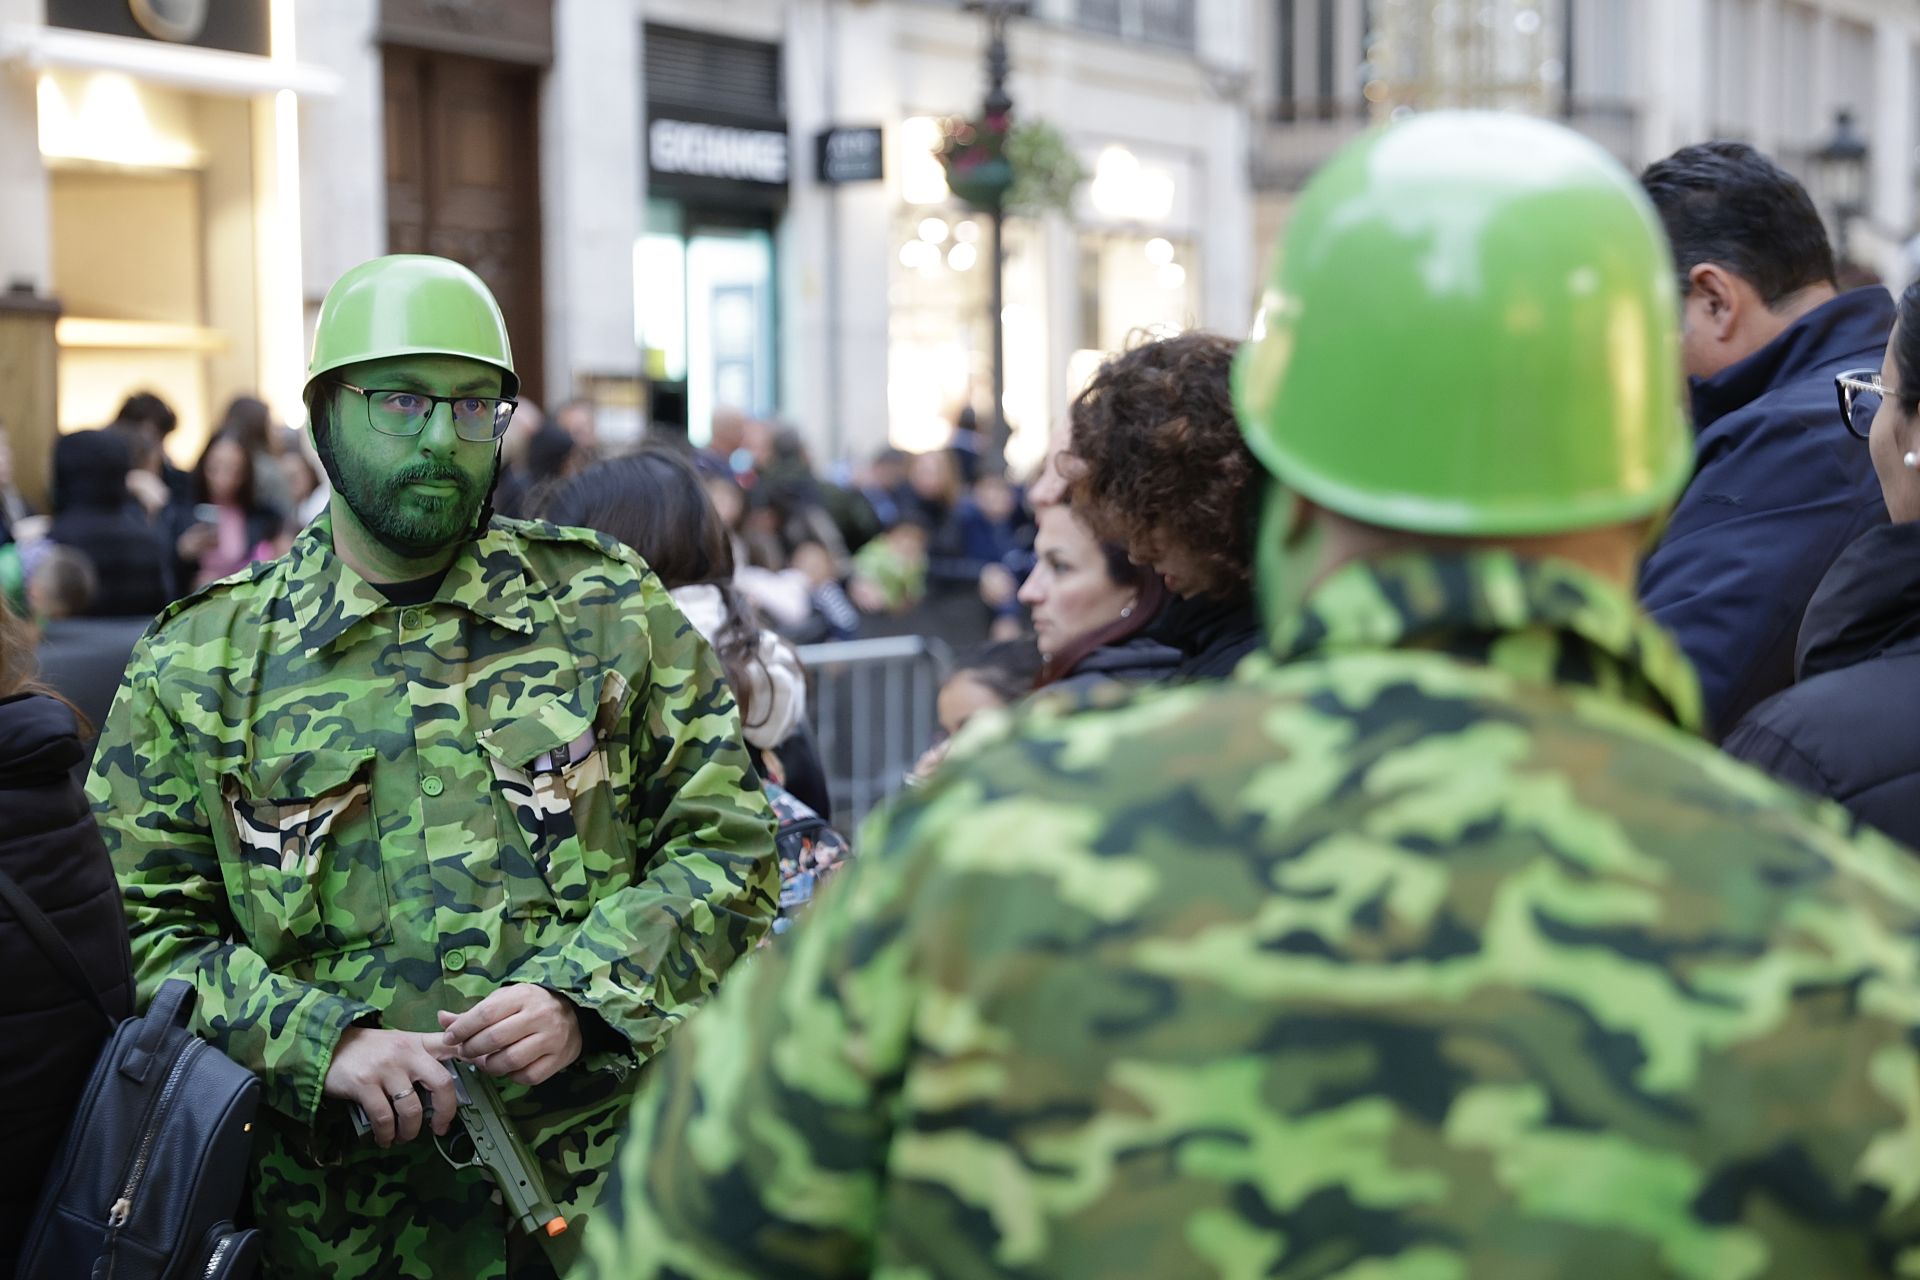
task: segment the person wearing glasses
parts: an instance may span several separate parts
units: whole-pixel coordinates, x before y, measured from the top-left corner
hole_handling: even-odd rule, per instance
[[[1920,849],[1920,702],[1920,317],[1920,283],[1900,296],[1897,322],[1880,368],[1851,369],[1836,376],[1845,442],[1871,460],[1892,523],[1871,529],[1842,552],[1811,598],[1799,633],[1794,686],[1756,707],[1726,740],[1726,751],[1806,790],[1836,800],[1863,821]]]
[[[1691,401],[1696,472],[1641,573],[1640,596],[1648,611],[1673,633],[1700,676],[1710,735],[1718,741],[1753,706],[1792,683],[1795,641],[1808,600],[1831,563],[1850,542],[1885,517],[1871,466],[1832,421],[1833,375],[1880,359],[1893,322],[1892,299],[1883,287],[1838,291],[1833,253],[1820,215],[1801,184],[1758,151],[1741,143],[1713,142],[1684,148],[1647,169],[1641,179],[1663,222],[1680,276],[1684,359]]]
[[[479,278],[447,259],[399,255],[361,264],[333,286],[320,310],[305,396],[313,444],[333,486],[329,507],[283,555],[167,608],[135,650],[97,751],[89,791],[120,880],[142,1003],[169,976],[192,981],[206,1038],[263,1077],[267,1110],[255,1134],[254,1214],[275,1276],[553,1276],[569,1265],[579,1232],[538,1240],[519,1231],[486,1174],[436,1150],[456,1112],[447,1060],[461,1057],[494,1077],[561,1213],[576,1225],[601,1188],[635,1068],[771,926],[776,890],[773,828],[718,661],[636,555],[591,532],[492,517],[490,499],[518,388],[503,316]],[[364,1111],[373,1135],[356,1139],[349,1107]]]

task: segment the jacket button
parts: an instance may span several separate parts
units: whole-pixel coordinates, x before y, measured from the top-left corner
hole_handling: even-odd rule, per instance
[[[463,970],[466,963],[466,959],[462,950],[456,949],[447,954],[444,960],[444,966],[447,970],[455,972]]]
[[[439,796],[443,790],[443,784],[440,778],[436,776],[427,776],[422,780],[421,787],[424,794],[430,797]]]
[[[409,608],[404,610],[401,616],[402,625],[408,629],[420,629],[424,624],[425,619],[422,612],[416,608]]]

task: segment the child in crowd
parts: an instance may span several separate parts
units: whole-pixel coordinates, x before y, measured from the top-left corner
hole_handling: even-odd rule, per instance
[[[863,611],[872,614],[895,614],[904,612],[919,602],[925,592],[927,571],[928,527],[922,520],[909,516],[863,547],[854,558],[854,574],[848,594]]]
[[[917,762],[908,779],[910,785],[924,781],[944,759],[952,739],[980,712],[1006,708],[1020,701],[1033,688],[1044,661],[1031,636],[985,644],[959,663],[943,682],[937,696],[938,737]]]
[[[795,548],[792,559],[793,571],[803,575],[808,585],[813,614],[826,628],[826,639],[847,640],[856,637],[859,629],[859,613],[842,587],[832,553],[819,542],[806,542]]]

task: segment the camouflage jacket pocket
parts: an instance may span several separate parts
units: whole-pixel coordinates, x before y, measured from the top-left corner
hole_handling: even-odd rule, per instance
[[[502,831],[501,855],[511,914],[516,917],[554,914],[576,919],[586,914],[599,890],[633,862],[630,834],[620,816],[618,797],[629,772],[625,743],[616,732],[628,701],[628,684],[617,672],[606,671],[570,691],[547,700],[528,714],[499,725],[479,737],[493,770]]]
[[[220,778],[225,822],[215,826],[223,860],[240,869],[227,883],[244,897],[233,905],[250,944],[272,967],[391,941],[389,898],[371,800],[373,748],[323,751],[250,760]]]

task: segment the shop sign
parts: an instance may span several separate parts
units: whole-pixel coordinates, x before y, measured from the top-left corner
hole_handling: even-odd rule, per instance
[[[861,127],[836,127],[821,131],[816,140],[817,173],[821,182],[830,185],[881,180],[884,176],[882,130],[876,126]]]
[[[789,176],[788,138],[785,132],[703,123],[659,117],[649,125],[649,166],[654,173],[784,186]]]

